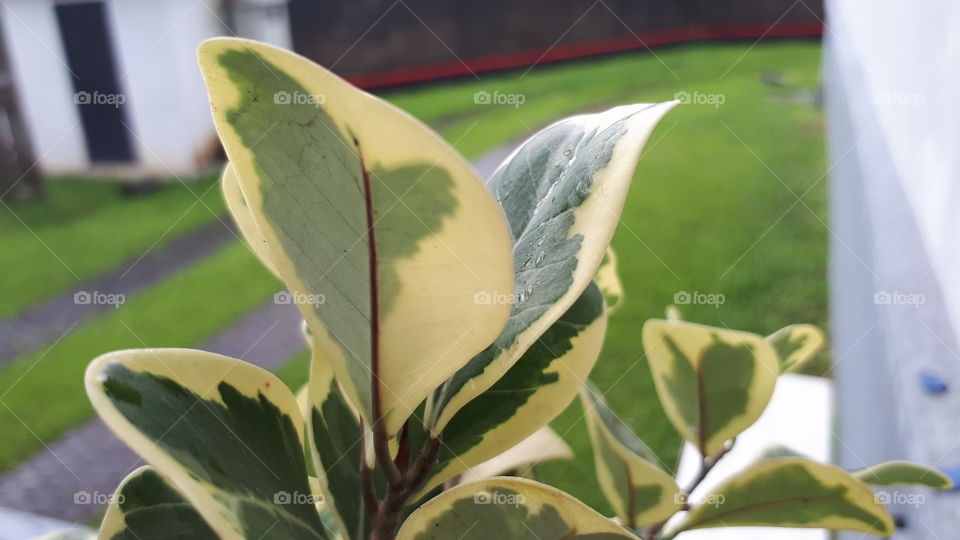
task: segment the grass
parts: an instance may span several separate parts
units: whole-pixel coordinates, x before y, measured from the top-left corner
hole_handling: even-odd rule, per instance
[[[149,196],[123,197],[116,183],[79,180],[75,178],[54,178],[47,182],[47,195],[45,199],[16,205],[0,210],[0,253],[17,254],[4,265],[0,282],[0,318],[12,316],[28,305],[47,299],[73,287],[82,281],[114,268],[125,261],[139,256],[153,244],[162,243],[182,233],[212,220],[224,212],[224,202],[213,178],[209,177],[190,184],[170,183]]]
[[[686,319],[766,334],[794,321],[826,325],[826,211],[821,113],[805,99],[818,82],[819,45],[812,42],[773,42],[750,49],[748,44],[692,45],[560,65],[539,66],[526,75],[519,71],[388,93],[384,97],[441,128],[441,133],[468,157],[475,157],[505,141],[515,140],[564,115],[617,103],[669,100],[679,91],[724,95],[721,107],[691,104],[679,107],[664,120],[647,145],[613,245],[618,251],[627,298],[624,307],[611,321],[604,351],[592,377],[615,409],[667,463],[673,463],[680,441],[662,415],[636,335],[644,320],[660,316],[680,291],[725,295],[722,306],[682,305]],[[0,410],[6,445],[0,447],[0,471],[6,470],[63,432],[92,415],[82,390],[82,372],[89,359],[105,351],[129,346],[194,346],[267,298],[277,285],[244,248],[234,245],[192,268],[134,296],[121,308],[82,325],[48,351],[26,356],[0,372],[0,400],[10,408]],[[120,201],[105,185],[52,183],[52,208],[62,208],[62,218],[42,207],[16,207],[17,214],[78,274],[108,268],[150,245],[196,199],[175,187],[149,198]],[[0,251],[17,254],[18,264],[3,270],[1,314],[15,312],[9,307],[62,290],[74,282],[52,255],[8,214],[0,232]],[[541,466],[542,478],[606,512],[593,472],[592,455],[578,403],[573,404],[553,425],[575,449],[576,460]],[[525,103],[518,107],[473,104],[476,91],[523,94]],[[305,378],[305,354],[280,371],[295,389]],[[213,216],[198,204],[175,229],[181,231]],[[223,211],[217,189],[203,200],[215,211]],[[763,83],[763,75],[779,71],[780,87]],[[813,371],[827,373],[825,357]]]

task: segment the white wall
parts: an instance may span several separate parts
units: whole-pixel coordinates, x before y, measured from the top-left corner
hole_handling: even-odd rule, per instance
[[[957,340],[960,311],[960,127],[960,72],[956,71],[960,61],[960,4],[942,1],[906,3],[893,0],[828,0],[825,70],[828,123],[831,217],[831,322],[840,419],[838,449],[840,464],[853,469],[883,459],[910,459],[941,468],[960,466],[960,351]],[[893,510],[908,524],[896,537],[915,539],[955,538],[960,522],[960,494],[919,492],[918,504],[900,505]],[[920,375],[934,374],[952,386],[946,394],[932,395],[922,390]],[[915,493],[909,490],[894,489],[903,501]]]
[[[212,0],[112,0],[107,4],[114,39],[117,68],[120,85],[127,97],[128,122],[136,134],[130,138],[145,173],[164,176],[189,174],[195,167],[194,159],[198,151],[214,134],[207,98],[195,56],[196,46],[205,39],[224,33],[215,13],[204,4]]]
[[[195,56],[196,47],[203,40],[226,33],[216,0],[107,0],[105,4],[120,89],[125,97],[126,123],[133,133],[129,136],[138,161],[137,166],[122,172],[162,177],[190,175],[196,171],[196,157],[215,136],[205,91]],[[4,0],[2,16],[19,95],[42,170],[48,173],[84,172],[90,169],[78,112],[73,101],[73,90],[54,11],[54,2],[39,0]],[[239,10],[241,34],[289,48],[290,42],[289,24],[284,11],[285,0],[259,0]],[[267,5],[275,6],[269,17],[263,13]]]
[[[45,172],[61,172],[87,168],[88,163],[79,116],[73,101],[73,91],[52,3],[38,0],[5,0],[2,4],[2,22],[19,101],[29,129],[35,154]]]

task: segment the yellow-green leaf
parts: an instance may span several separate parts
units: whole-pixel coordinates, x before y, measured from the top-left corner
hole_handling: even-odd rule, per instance
[[[153,467],[143,466],[130,473],[117,488],[111,500],[100,527],[100,538],[107,540],[148,540],[166,538],[176,538],[180,540],[210,540],[217,536],[200,514],[177,489],[172,482]]]
[[[480,540],[526,538],[555,539],[637,539],[635,535],[560,490],[527,479],[500,477],[458,486],[444,492],[426,503],[410,515],[401,527],[397,536],[398,540]]]
[[[704,455],[711,455],[722,449],[725,442],[735,437],[759,418],[771,398],[779,372],[777,357],[773,347],[760,336],[749,333],[710,327],[677,320],[652,319],[643,326],[643,343],[658,395],[668,417],[684,438],[696,445]]]
[[[549,427],[544,426],[518,444],[499,455],[469,469],[461,474],[459,483],[468,483],[503,474],[513,471],[518,471],[522,476],[536,464],[548,461],[573,458],[573,451],[565,441]]]
[[[320,358],[312,362],[308,394],[307,434],[314,468],[317,473],[319,487],[327,502],[327,509],[348,538],[365,538],[369,533],[368,511],[363,504],[359,471],[363,448],[359,420],[345,399],[334,377],[331,366]]]
[[[677,527],[676,532],[693,529],[728,526],[767,526],[848,530],[887,536],[894,532],[893,520],[881,503],[877,502],[873,493],[865,484],[837,467],[800,458],[786,457],[760,461],[719,486],[701,499],[704,503],[694,507]]]
[[[496,171],[488,183],[507,217],[514,242],[515,289],[509,321],[494,343],[472,359],[431,396],[427,413],[428,426],[434,434],[441,432],[461,408],[493,385],[580,296],[595,276],[617,225],[641,149],[657,123],[677,102],[621,106],[598,114],[580,115],[562,120],[538,132],[520,146]]]
[[[657,465],[657,458],[626,424],[621,421],[607,405],[594,387],[588,382],[583,387],[580,394],[590,438],[594,451],[595,470],[602,491],[621,521],[633,529],[666,520],[683,506],[679,488],[673,477]]]
[[[108,353],[93,361],[87,369],[85,387],[95,410],[116,435],[175,485],[219,537],[323,538],[327,536],[315,507],[307,475],[301,436],[303,423],[293,394],[275,375],[252,364],[213,353],[186,349],[141,349]]]
[[[200,45],[199,60],[214,112],[214,121],[252,217],[270,247],[277,270],[312,331],[319,357],[332,364],[337,382],[370,426],[383,417],[388,435],[394,435],[426,396],[496,338],[508,317],[509,303],[477,301],[480,294],[502,299],[513,293],[513,262],[509,229],[499,206],[467,162],[433,131],[403,112],[298,55],[260,43],[220,37]]]
[[[618,274],[617,257],[612,247],[609,247],[598,269],[595,280],[603,293],[607,304],[608,315],[611,315],[618,310],[623,301],[624,293],[623,286]]]
[[[798,324],[788,326],[772,334],[766,338],[774,348],[778,355],[781,373],[796,372],[809,362],[823,346],[825,342],[825,338],[821,330],[813,325],[805,324]]]
[[[597,286],[591,283],[580,297],[495,384],[458,411],[443,431],[443,441],[437,466],[421,493],[467,469],[503,453],[547,424],[563,411],[576,396],[582,382],[588,375],[601,351],[607,321],[602,294]]]
[[[855,477],[868,484],[878,486],[895,486],[908,485],[923,486],[943,490],[953,488],[953,481],[941,472],[933,468],[905,461],[891,461],[874,465],[851,473]]]
[[[254,219],[243,195],[235,168],[227,162],[221,177],[221,186],[228,209],[243,237],[246,242],[261,263],[275,275],[279,277],[270,247]]]

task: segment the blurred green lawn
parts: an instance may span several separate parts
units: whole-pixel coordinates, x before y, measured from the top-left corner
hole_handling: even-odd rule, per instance
[[[644,319],[659,317],[679,292],[725,295],[723,305],[681,305],[685,319],[766,334],[795,321],[827,325],[826,255],[827,242],[822,113],[809,101],[818,83],[820,47],[815,41],[780,42],[756,45],[742,43],[689,45],[560,65],[540,66],[525,75],[522,70],[385,93],[385,97],[434,126],[467,157],[474,158],[506,141],[515,141],[563,115],[625,103],[670,100],[677,91],[723,96],[723,105],[686,104],[669,113],[647,144],[614,242],[627,295],[623,309],[611,320],[604,352],[592,376],[611,404],[666,462],[673,464],[680,441],[662,416],[637,336]],[[86,363],[97,354],[125,346],[190,346],[233,322],[279,287],[242,245],[233,245],[174,277],[130,298],[119,309],[77,326],[72,335],[49,348],[23,357],[0,371],[0,423],[7,443],[0,448],[0,471],[7,470],[92,414],[83,394],[81,375]],[[176,183],[149,197],[122,201],[110,186],[63,180],[50,183],[51,200],[13,209],[18,217],[0,208],[0,250],[16,261],[0,269],[0,316],[8,316],[24,306],[68,289],[77,282],[52,252],[82,278],[98,274],[149,247],[215,218],[224,209],[214,182],[207,178],[186,188]],[[578,402],[574,404],[553,424],[578,454],[573,462],[547,464],[538,470],[543,479],[606,511],[593,474],[592,456]],[[523,94],[525,102],[519,107],[473,104],[475,91]],[[824,356],[811,371],[825,374],[828,360]]]

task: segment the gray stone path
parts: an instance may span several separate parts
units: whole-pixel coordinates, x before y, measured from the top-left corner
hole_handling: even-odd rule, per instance
[[[0,476],[0,506],[68,521],[89,522],[103,511],[103,502],[129,472],[142,464],[141,460],[111,433],[99,419],[73,429],[12,471]],[[67,331],[76,320],[96,314],[103,306],[75,305],[72,294],[81,291],[121,292],[128,294],[154,283],[199,260],[233,238],[232,231],[217,221],[195,232],[174,240],[152,254],[146,256],[124,277],[128,264],[69,293],[26,311],[13,321],[0,321],[0,365],[8,358],[51,342]],[[295,305],[275,305],[271,300],[203,344],[198,348],[242,359],[268,369],[277,367],[304,348],[300,332],[300,317]],[[489,152],[473,163],[480,177],[486,179],[518,143],[513,141]],[[14,347],[3,348],[3,339],[18,331],[24,331],[35,337],[21,338]],[[54,321],[55,331],[40,323]]]
[[[88,522],[102,512],[103,503],[127,473],[141,465],[142,461],[110,432],[100,420],[93,420],[69,432],[14,470],[0,477],[0,506],[70,521]],[[272,300],[203,344],[198,348],[242,359],[269,369],[280,366],[293,355],[305,348],[300,332],[300,316],[295,306],[287,304],[274,304]]]
[[[112,301],[121,297],[127,297],[162,280],[210,255],[236,237],[228,218],[222,221],[218,219],[173,239],[165,244],[137,258],[125,262],[114,270],[82,283],[65,293],[26,309],[13,318],[0,321],[0,367],[21,355],[38,349],[55,341],[84,320],[117,307]]]

